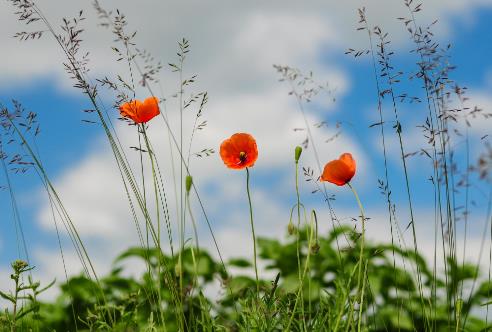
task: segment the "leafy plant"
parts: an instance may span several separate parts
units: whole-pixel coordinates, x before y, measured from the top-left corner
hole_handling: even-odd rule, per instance
[[[40,308],[40,304],[37,299],[40,294],[55,284],[55,280],[45,287],[40,288],[40,282],[34,282],[31,275],[27,276],[27,283],[24,282],[25,274],[35,268],[31,266],[26,262],[22,260],[16,260],[11,263],[11,266],[14,272],[9,276],[14,283],[14,290],[9,292],[0,291],[0,297],[1,297],[11,303],[12,307],[11,311],[7,308],[0,316],[1,327],[5,328],[5,332],[9,328],[11,332],[15,332],[21,321],[28,320],[31,322],[28,326],[37,326],[40,316],[39,310]]]

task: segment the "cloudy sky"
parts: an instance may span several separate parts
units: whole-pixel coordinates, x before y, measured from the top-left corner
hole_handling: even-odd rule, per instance
[[[269,1],[228,2],[210,1],[100,1],[107,10],[119,9],[128,19],[128,31],[137,31],[135,39],[138,49],[150,52],[164,67],[154,88],[158,97],[166,99],[165,108],[175,134],[179,133],[179,113],[174,95],[178,88],[179,77],[166,64],[176,61],[177,42],[183,38],[190,40],[191,49],[184,66],[184,76],[198,75],[196,81],[184,94],[208,91],[209,101],[202,115],[208,126],[195,136],[191,153],[207,148],[218,150],[221,141],[235,132],[249,132],[257,138],[260,158],[252,170],[252,194],[256,225],[260,236],[284,237],[291,207],[295,202],[293,150],[306,136],[304,120],[286,82],[281,82],[272,64],[295,66],[305,73],[312,71],[316,81],[328,84],[328,91],[320,93],[305,109],[322,163],[338,157],[343,152],[350,151],[357,160],[358,172],[353,181],[371,219],[367,226],[370,239],[377,241],[391,241],[385,202],[376,182],[384,177],[382,151],[378,127],[368,127],[378,121],[376,88],[370,56],[357,59],[343,53],[349,48],[366,49],[369,45],[367,34],[358,30],[357,8],[365,7],[369,24],[379,26],[388,33],[396,70],[403,71],[404,82],[396,87],[397,91],[422,97],[419,80],[407,80],[417,69],[409,35],[399,17],[408,17],[408,12],[402,1],[387,0],[367,1],[319,1],[303,2]],[[12,37],[16,32],[45,27],[39,26],[26,27],[17,21],[12,6],[5,0],[0,4],[0,42],[3,48],[0,64],[0,103],[11,108],[11,99],[20,100],[29,111],[37,112],[41,129],[36,144],[47,171],[88,249],[97,270],[101,275],[110,269],[112,259],[120,252],[138,241],[130,210],[111,150],[100,126],[82,121],[95,119],[82,110],[92,108],[86,97],[74,88],[63,68],[63,54],[49,34],[38,40],[20,42]],[[492,0],[426,0],[417,16],[418,23],[425,26],[438,19],[433,28],[436,39],[443,45],[452,44],[450,61],[458,67],[450,76],[468,89],[467,107],[478,106],[490,112],[492,107],[492,36],[489,23],[492,18]],[[252,255],[244,173],[225,169],[218,154],[203,158],[191,157],[190,168],[224,257]],[[64,279],[56,232],[48,199],[35,173],[31,171],[22,175],[10,174],[30,257],[41,280]],[[128,69],[124,62],[117,62],[112,48],[114,36],[100,25],[90,1],[41,0],[36,2],[54,26],[58,27],[63,17],[71,17],[84,9],[82,52],[89,52],[90,79],[121,76],[130,81]],[[409,173],[416,213],[416,224],[419,247],[431,257],[434,244],[434,215],[430,165],[424,156],[409,159]],[[11,196],[4,188],[0,193],[0,276],[7,276],[9,261],[25,255],[15,230]],[[477,183],[470,192],[469,200],[477,204],[469,218],[467,256],[476,261],[480,248],[490,191],[486,183]],[[389,169],[398,216],[403,229],[409,221],[398,142],[391,123],[387,123]],[[172,216],[176,208],[168,135],[162,118],[156,118],[149,124],[149,133],[162,167]],[[425,120],[426,110],[424,103],[398,105],[404,125],[403,136],[408,153],[427,147],[420,126]],[[101,90],[102,101],[114,122],[116,132],[124,147],[139,145],[135,128],[117,120],[118,112],[112,108],[115,96]],[[328,192],[337,196],[334,206],[339,218],[349,223],[359,212],[349,189],[327,186]],[[318,211],[324,232],[331,227],[326,206],[321,195],[311,193],[315,188],[301,176],[301,195],[307,207]],[[470,158],[476,161],[490,132],[490,122],[472,118]],[[212,241],[194,196],[191,203],[197,217],[201,244],[213,251]],[[62,234],[68,272],[74,275],[82,270],[66,236]],[[311,146],[302,155],[301,166],[310,167],[319,175]],[[185,114],[184,136],[187,147],[196,109]],[[140,166],[138,153],[128,148],[129,160],[137,174]],[[454,141],[459,162],[463,162],[463,137]],[[138,89],[140,99],[149,95],[146,89]],[[458,206],[463,204],[463,195],[457,194]],[[5,186],[7,179],[2,174],[0,184]],[[327,125],[317,128],[313,126],[324,121]]]

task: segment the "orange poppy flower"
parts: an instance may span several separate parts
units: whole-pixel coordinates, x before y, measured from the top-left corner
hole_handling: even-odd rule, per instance
[[[154,117],[160,114],[158,100],[156,97],[149,97],[142,102],[139,100],[132,100],[124,104],[119,107],[121,116],[132,119],[136,123],[146,123]]]
[[[324,168],[323,172],[320,179],[322,181],[327,181],[339,186],[343,186],[349,182],[355,174],[356,170],[356,163],[351,154],[349,153],[344,153],[337,160],[333,160],[327,163]]]
[[[229,138],[223,141],[220,147],[220,155],[224,163],[228,168],[235,169],[242,169],[248,167],[252,167],[258,158],[258,151],[256,141],[250,134],[244,133],[236,133]]]

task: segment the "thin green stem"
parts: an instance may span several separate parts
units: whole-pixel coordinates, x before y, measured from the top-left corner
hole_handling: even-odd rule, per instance
[[[304,267],[296,299],[289,321],[288,325],[284,331],[290,331],[290,327],[293,321],[297,306],[303,290],[303,286],[304,280],[308,271],[309,267],[311,252],[312,243],[315,232],[315,227],[313,227],[313,220],[317,226],[317,219],[315,211],[313,209],[312,214],[312,220],[310,224],[309,234],[308,241],[308,250]],[[307,330],[306,326],[304,326],[306,329]]]
[[[358,331],[360,331],[361,327],[362,311],[364,294],[365,280],[365,274],[363,277],[363,271],[365,264],[363,264],[364,255],[365,233],[365,221],[364,210],[362,204],[355,188],[348,182],[347,184],[352,191],[354,195],[360,210],[361,216],[361,221],[362,229],[360,241],[360,250],[358,280],[358,292],[360,296],[359,317],[358,327]],[[363,281],[361,285],[361,280]]]
[[[256,279],[257,296],[257,300],[259,300],[259,281],[257,265],[257,258],[256,239],[254,225],[253,216],[253,212],[251,198],[249,184],[250,176],[249,172],[249,168],[246,168],[247,180],[246,182],[248,199],[249,204],[250,218],[251,227],[253,240],[254,260],[255,275]]]
[[[142,124],[141,128],[144,139],[147,149],[151,165],[154,189],[155,203],[156,207],[157,227],[157,245],[159,249],[159,256],[163,255],[162,254],[161,247],[161,242],[160,215],[158,186],[156,174],[155,164],[154,153],[149,141],[145,127],[145,124]],[[160,258],[158,261],[157,269],[158,283],[159,287],[158,292],[158,298],[160,304],[162,300],[161,288],[162,290],[162,282],[160,277],[162,272],[162,263]],[[160,313],[162,321],[164,322],[164,317],[161,309]],[[152,224],[150,220],[146,225],[147,230],[147,225]],[[146,207],[146,199],[144,203]],[[182,304],[182,298],[181,301]]]
[[[360,264],[360,262],[357,262],[353,269],[351,273],[347,285],[348,283],[348,289],[344,292],[343,297],[341,302],[342,304],[341,308],[342,307],[337,316],[337,317],[334,328],[333,327],[333,332],[337,332],[341,321],[344,310],[344,303],[348,298],[350,303],[349,295],[350,293],[350,286],[353,277]]]
[[[19,293],[19,277],[21,277],[17,274],[16,276],[15,274],[15,295],[13,304],[13,308],[12,321],[11,330],[12,332],[16,332],[16,328],[17,312],[17,308]]]
[[[300,231],[301,225],[300,204],[299,181],[298,167],[299,169],[298,161],[296,161],[295,166],[295,182],[297,202],[297,220],[296,243],[297,260],[298,266],[298,273],[299,283],[301,286],[302,282],[301,262],[300,253]],[[303,292],[300,293],[301,299],[301,305],[302,317],[304,317],[304,307]],[[305,324],[304,318],[303,320],[304,324]]]
[[[195,245],[197,249],[198,259],[198,263],[200,259],[200,252],[198,236],[197,228],[195,220],[192,212],[191,207],[189,196],[189,190],[187,190],[185,198],[185,207],[188,211],[190,218],[192,222],[193,229],[195,240]],[[195,272],[194,283],[194,287],[198,287],[198,277],[197,262],[195,261],[195,257],[193,247],[192,245],[190,249],[191,250]]]

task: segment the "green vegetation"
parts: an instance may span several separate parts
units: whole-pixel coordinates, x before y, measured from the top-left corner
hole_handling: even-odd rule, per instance
[[[261,279],[261,300],[256,302],[256,280],[251,274],[223,275],[221,266],[206,251],[189,248],[182,253],[182,273],[172,272],[172,277],[178,285],[182,276],[184,287],[182,312],[180,307],[173,307],[173,299],[168,285],[160,284],[162,317],[157,316],[157,296],[159,284],[155,281],[158,269],[159,251],[155,249],[130,248],[118,257],[110,274],[100,278],[100,285],[83,275],[73,277],[61,286],[61,293],[53,303],[37,302],[32,295],[26,310],[23,306],[15,320],[13,312],[1,315],[2,321],[15,322],[19,326],[38,326],[43,331],[103,330],[128,331],[178,331],[177,319],[183,319],[186,331],[220,331],[241,330],[274,331],[285,330],[293,315],[292,331],[344,331],[355,328],[359,316],[356,275],[359,258],[358,234],[347,228],[339,228],[323,236],[319,236],[316,248],[308,245],[309,229],[299,231],[301,265],[306,265],[307,253],[311,253],[302,290],[303,304],[296,307],[296,294],[299,287],[297,260],[297,241],[295,236],[289,236],[286,241],[262,238],[258,239],[259,256],[267,265],[266,270],[278,276],[270,280]],[[424,331],[429,324],[433,331],[452,331],[461,318],[468,316],[464,331],[485,331],[486,322],[473,312],[487,301],[492,290],[492,282],[483,281],[469,297],[450,304],[446,299],[458,297],[460,284],[472,285],[478,269],[472,265],[461,266],[449,258],[448,264],[451,268],[446,283],[444,279],[434,279],[424,259],[410,250],[405,251],[390,245],[374,245],[367,243],[364,250],[367,276],[362,318],[373,331]],[[393,257],[410,262],[419,267],[423,274],[425,310],[427,317],[423,317],[417,287],[412,272],[393,265]],[[130,258],[137,258],[151,267],[152,271],[147,271],[137,278],[127,277],[120,265]],[[230,259],[227,266],[246,270],[253,266],[247,259]],[[163,268],[174,271],[178,261],[168,256],[161,258]],[[349,244],[337,250],[335,241],[349,239]],[[433,297],[434,292],[441,296]]]

